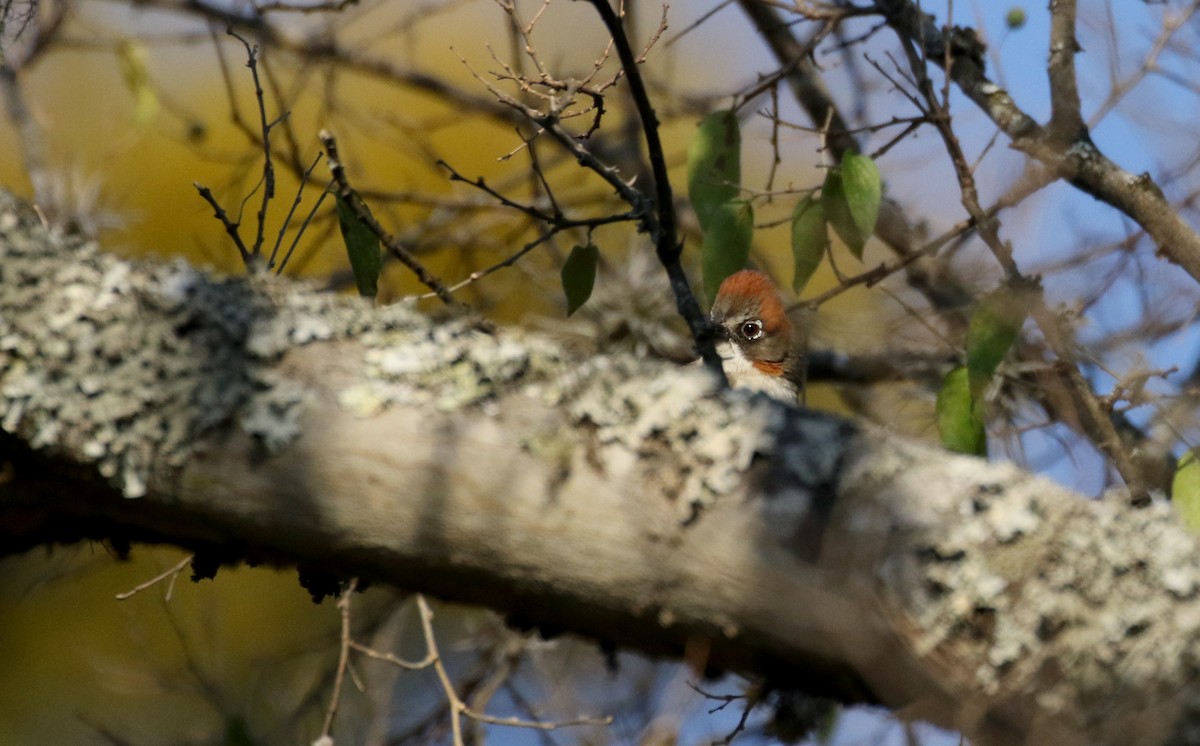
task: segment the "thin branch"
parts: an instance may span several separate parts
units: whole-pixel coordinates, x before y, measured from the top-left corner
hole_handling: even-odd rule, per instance
[[[603,21],[614,43],[630,88],[630,93],[639,115],[655,184],[654,221],[643,226],[655,243],[657,255],[667,272],[676,301],[677,309],[688,325],[695,344],[707,368],[714,373],[723,384],[727,385],[721,361],[714,344],[714,332],[693,293],[680,261],[682,246],[677,235],[677,222],[666,160],[658,130],[659,123],[638,68],[638,62],[619,18],[607,0],[589,0]]]
[[[357,588],[358,582],[357,578],[352,578],[348,583],[337,604],[340,613],[341,625],[339,656],[335,676],[333,690],[321,733],[321,739],[331,739],[332,726],[340,701],[341,690],[349,662],[349,652],[351,645],[351,599]]]
[[[817,74],[815,67],[809,58],[811,47],[800,43],[791,32],[790,24],[785,20],[776,8],[763,0],[739,0],[740,5],[771,49],[780,65],[788,70],[787,80],[796,99],[814,123],[828,122],[827,143],[836,163],[840,162],[845,153],[859,151],[859,145],[850,134],[850,128],[838,109],[829,91]]]
[[[323,13],[337,13],[348,7],[359,4],[359,0],[332,0],[327,2],[313,3],[293,3],[280,0],[274,0],[265,2],[256,0],[254,7],[255,14],[263,14],[270,12],[287,12],[304,14]]]
[[[239,233],[239,223],[231,221],[226,212],[217,201],[208,187],[202,185],[198,182],[193,182],[193,186],[197,189],[200,195],[214,210],[214,216],[220,221],[238,249],[244,264],[248,267],[252,266],[252,258]]]
[[[1166,14],[1163,20],[1163,26],[1137,70],[1124,79],[1113,84],[1109,94],[1088,120],[1087,125],[1090,128],[1097,126],[1124,98],[1127,94],[1151,72],[1163,72],[1158,65],[1158,59],[1179,30],[1188,26],[1192,18],[1200,9],[1200,2],[1194,2],[1179,15]]]
[[[116,594],[115,599],[120,600],[126,600],[143,591],[159,583],[169,577],[170,581],[165,597],[166,601],[171,598],[175,582],[178,576],[195,557],[194,553],[186,556],[169,569],[127,591]]]
[[[418,661],[409,661],[389,653],[381,652],[355,641],[350,640],[349,647],[371,658],[383,661],[409,671],[422,670],[432,665],[434,661],[434,652],[428,652],[425,658]]]
[[[1027,290],[1030,314],[1059,362],[1055,366],[1060,380],[1072,394],[1072,398],[1080,411],[1074,420],[1087,425],[1080,430],[1105,456],[1118,472],[1129,490],[1132,503],[1136,505],[1149,504],[1149,497],[1140,469],[1120,437],[1113,422],[1111,407],[1107,411],[1077,367],[1075,345],[1055,313],[1047,307],[1039,283],[1022,275],[1013,257],[1011,246],[1000,238],[998,220],[986,213],[980,204],[973,174],[952,125],[946,99],[939,100],[927,75],[926,64],[912,43],[902,38],[904,50],[930,118],[940,135],[954,167],[964,207],[972,219],[979,234],[1005,272],[1008,284],[1015,289]]]
[[[254,83],[256,100],[259,116],[260,138],[264,156],[262,179],[264,188],[258,213],[255,240],[250,253],[255,262],[260,258],[264,237],[267,211],[271,201],[275,195],[275,177],[270,140],[270,132],[276,122],[268,122],[264,93],[258,73],[257,60],[259,49],[257,45],[252,45],[229,27],[226,33],[240,41],[246,50],[247,58],[246,65],[249,69]]]
[[[959,141],[953,129],[948,96],[944,90],[941,100],[935,94],[933,85],[927,74],[926,60],[922,56],[924,49],[915,46],[907,40],[903,40],[902,47],[907,58],[916,88],[922,101],[909,97],[929,119],[939,133],[955,171],[959,186],[963,204],[981,238],[991,251],[1010,281],[1018,282],[1023,279],[1012,255],[1011,247],[1000,238],[997,218],[986,213],[980,204],[975,179]]]
[[[304,172],[298,186],[296,195],[290,208],[280,228],[274,245],[267,263],[267,269],[273,269],[286,229],[290,225],[296,210],[301,203],[304,189],[308,182],[312,172],[320,161],[322,154],[318,153],[312,163]],[[313,210],[305,220],[298,231],[296,236],[284,258],[284,265],[291,254],[296,244],[300,239],[312,216],[328,192],[324,190]],[[283,268],[281,263],[280,272]]]
[[[515,717],[498,717],[476,712],[466,705],[458,695],[441,658],[432,626],[433,613],[423,595],[418,594],[416,597],[422,629],[427,649],[433,660],[433,667],[453,712],[451,722],[453,742],[456,746],[463,746],[461,717],[467,717],[482,723],[547,731],[551,731],[564,727],[587,725],[608,725],[612,723],[612,717],[594,718],[578,718],[562,721],[547,722],[527,720]]]
[[[958,355],[887,350],[873,354],[858,354],[852,355],[830,349],[819,349],[806,351],[807,379],[811,382],[864,385],[900,381],[916,381],[936,388],[950,369],[961,362]]]
[[[386,231],[368,210],[358,200],[349,199],[353,191],[348,181],[342,162],[338,153],[336,139],[328,130],[322,130],[318,136],[325,149],[330,169],[337,187],[338,193],[354,211],[356,215],[387,247],[390,252],[415,274],[418,280],[431,289],[445,304],[455,307],[466,307],[456,300],[440,279],[427,270],[416,258],[396,237]]]

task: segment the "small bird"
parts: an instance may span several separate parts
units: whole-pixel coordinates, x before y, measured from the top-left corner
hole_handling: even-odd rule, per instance
[[[773,282],[763,273],[753,270],[742,270],[731,275],[722,282],[710,313],[711,320],[718,328],[717,352],[722,359],[725,373],[733,387],[763,392],[773,397],[796,404],[803,387],[805,368],[803,336],[787,315],[784,304]]]

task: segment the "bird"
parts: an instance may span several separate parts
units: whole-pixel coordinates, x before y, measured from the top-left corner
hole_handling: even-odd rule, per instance
[[[732,274],[721,283],[710,312],[710,318],[717,331],[717,348],[726,375],[732,387],[761,392],[796,405],[803,390],[805,371],[804,336],[787,315],[784,302],[772,280],[760,271],[746,269]]]

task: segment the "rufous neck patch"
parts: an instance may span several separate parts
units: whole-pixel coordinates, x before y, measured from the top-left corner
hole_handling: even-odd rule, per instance
[[[773,376],[782,376],[784,373],[783,363],[779,361],[772,361],[754,360],[751,365],[757,370],[765,374]]]

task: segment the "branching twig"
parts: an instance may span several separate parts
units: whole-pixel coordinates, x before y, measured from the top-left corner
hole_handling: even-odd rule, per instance
[[[138,593],[155,585],[169,577],[170,581],[165,597],[166,601],[171,598],[175,582],[178,576],[194,558],[195,554],[188,554],[175,565],[167,570],[127,591],[116,594],[116,600],[127,600]]]
[[[426,645],[433,662],[433,667],[452,710],[452,732],[454,746],[463,746],[461,717],[467,717],[482,723],[549,731],[564,727],[586,725],[607,725],[612,723],[612,717],[596,718],[578,718],[564,721],[546,722],[526,720],[515,717],[496,717],[472,711],[459,697],[445,667],[439,652],[432,626],[433,613],[423,595],[417,595],[416,599]]]
[[[247,56],[247,64],[254,83],[256,100],[258,109],[261,144],[263,151],[263,192],[257,217],[255,240],[250,252],[254,262],[260,258],[264,237],[267,211],[271,201],[275,195],[275,175],[270,142],[270,132],[276,122],[267,120],[264,92],[258,75],[257,60],[259,49],[257,45],[252,45],[230,27],[226,32],[244,45]]]
[[[655,244],[657,254],[668,275],[679,313],[687,323],[697,348],[706,365],[722,382],[726,382],[721,360],[715,348],[712,328],[693,294],[680,260],[682,247],[677,235],[677,222],[666,160],[658,130],[659,123],[638,68],[638,62],[619,19],[607,0],[589,0],[603,21],[613,41],[630,87],[630,93],[640,119],[654,180],[655,198],[653,205],[653,221],[647,220],[643,225]]]
[[[630,205],[641,230],[651,236],[658,255],[667,272],[679,312],[688,324],[697,347],[707,366],[724,382],[724,373],[713,343],[711,326],[692,292],[680,261],[681,245],[677,236],[677,224],[665,157],[658,131],[658,122],[637,66],[637,59],[617,15],[605,0],[591,0],[600,15],[616,49],[640,118],[655,181],[653,199],[623,179],[615,169],[598,158],[561,124],[563,113],[571,104],[571,99],[551,98],[546,111],[541,111],[506,93],[472,70],[472,74],[504,104],[520,112],[573,155],[580,164],[600,176]]]
[[[267,263],[267,269],[275,269],[276,260],[285,232],[286,227],[290,225],[296,210],[302,202],[303,192],[311,174],[320,161],[322,154],[318,153],[312,163],[304,172],[298,186],[296,195],[279,231]],[[312,210],[300,227],[279,268],[280,273],[288,260],[310,221],[312,216],[323,201],[328,192],[324,189],[321,195],[317,200]]]
[[[942,66],[949,49],[952,62],[947,74],[964,94],[987,114],[1010,138],[1014,147],[1047,164],[1061,177],[1086,193],[1112,206],[1138,223],[1155,240],[1161,254],[1180,266],[1196,281],[1200,283],[1200,236],[1168,202],[1160,187],[1148,173],[1136,175],[1121,168],[1097,148],[1085,135],[1064,143],[1056,133],[1040,125],[1019,107],[1009,94],[985,76],[977,39],[969,29],[943,29],[912,0],[881,0],[875,4],[882,8],[889,25],[900,37],[922,48],[930,61]]]
[[[428,287],[446,304],[455,307],[464,307],[461,303],[455,299],[440,279],[427,270],[405,246],[394,236],[386,231],[370,212],[366,210],[359,201],[350,199],[352,191],[337,149],[336,139],[328,130],[322,130],[318,135],[325,149],[328,162],[338,193],[354,211],[357,218],[371,230],[388,249],[390,253],[398,259],[413,272],[420,282]]]
[[[332,695],[326,714],[321,734],[321,739],[331,739],[333,721],[339,705],[342,686],[349,663],[349,652],[351,644],[351,602],[353,594],[357,591],[358,580],[354,578],[349,581],[337,604],[340,613],[341,625],[339,656],[335,675]]]
[[[225,211],[217,201],[208,187],[202,185],[198,182],[193,182],[193,186],[197,189],[200,195],[214,210],[214,215],[222,224],[237,248],[246,267],[252,267],[252,256],[242,239],[239,230],[239,223],[234,222],[230,219]]]
[[[556,201],[548,184],[542,177],[541,182],[551,206],[551,212],[547,212],[535,206],[516,202],[486,183],[483,178],[469,179],[444,161],[437,162],[450,173],[450,180],[470,185],[490,196],[500,205],[520,212],[534,220],[547,224],[550,229],[505,259],[485,269],[472,272],[467,278],[451,286],[449,290],[454,292],[500,269],[511,266],[535,248],[545,243],[559,233],[567,230],[584,228],[590,231],[602,226],[639,220],[639,216],[632,211],[589,218],[569,218],[565,216]],[[535,159],[534,170],[539,177],[543,174]],[[534,151],[530,149],[531,156]]]
[[[531,729],[542,731],[551,731],[566,727],[586,725],[610,725],[612,717],[594,718],[584,717],[560,721],[527,720],[516,717],[497,717],[478,712],[464,702],[450,678],[442,659],[432,625],[433,613],[424,596],[418,594],[415,598],[427,653],[420,661],[408,661],[388,653],[382,653],[355,642],[349,638],[348,615],[348,591],[339,604],[339,608],[343,608],[343,658],[339,662],[339,677],[335,683],[334,700],[327,718],[324,732],[327,736],[335,707],[341,678],[340,672],[345,666],[344,654],[351,648],[375,659],[384,661],[408,670],[420,670],[432,667],[438,679],[446,699],[451,716],[452,742],[455,746],[463,746],[462,729],[462,718],[466,717],[479,723]],[[501,678],[496,681],[496,686],[503,682]]]
[[[958,139],[953,130],[946,100],[937,97],[926,73],[926,62],[920,56],[916,47],[906,40],[903,46],[924,105],[940,135],[954,167],[959,184],[963,206],[971,217],[980,236],[1003,268],[1009,283],[1016,287],[1036,289],[1031,295],[1031,315],[1059,362],[1056,366],[1059,380],[1070,391],[1079,411],[1074,419],[1082,425],[1081,431],[1109,460],[1124,480],[1134,504],[1148,504],[1149,499],[1141,471],[1122,441],[1111,418],[1112,410],[1106,411],[1087,380],[1078,370],[1073,345],[1065,335],[1056,316],[1045,304],[1040,288],[1036,283],[1023,276],[1013,258],[1011,247],[1000,238],[998,223],[995,217],[987,215],[980,204],[973,174]],[[1073,118],[1069,111],[1061,115],[1068,124]],[[1069,108],[1069,102],[1060,102],[1060,106]],[[1078,116],[1077,91],[1075,116]],[[1073,63],[1069,72],[1073,76]]]

